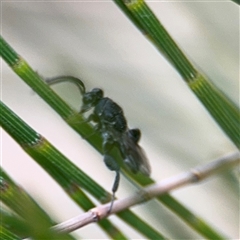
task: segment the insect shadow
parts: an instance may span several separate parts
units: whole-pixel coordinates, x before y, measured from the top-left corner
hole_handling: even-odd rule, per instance
[[[86,121],[95,123],[95,130],[100,132],[103,140],[102,146],[103,152],[103,160],[108,169],[117,173],[112,187],[112,198],[110,207],[108,212],[111,212],[116,192],[119,186],[120,178],[120,167],[116,160],[109,154],[113,147],[117,147],[120,151],[124,163],[132,173],[137,173],[139,172],[147,176],[150,175],[151,170],[149,162],[143,150],[138,144],[141,136],[141,133],[139,129],[129,129],[122,108],[110,98],[104,96],[103,90],[96,88],[92,89],[90,92],[86,92],[84,83],[80,79],[70,76],[60,76],[46,79],[46,83],[50,85],[62,82],[71,82],[77,85],[82,95],[82,105],[80,111],[80,115],[92,109],[94,111],[87,117]]]

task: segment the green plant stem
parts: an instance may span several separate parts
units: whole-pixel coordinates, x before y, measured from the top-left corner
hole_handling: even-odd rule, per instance
[[[239,5],[240,4],[240,0],[231,0],[234,2]]]
[[[157,199],[167,207],[177,214],[185,223],[194,229],[200,234],[206,238],[207,239],[219,239],[217,240],[223,239],[221,240],[227,239],[215,230],[206,222],[202,219],[191,212],[185,207],[168,194],[164,194],[166,195],[159,196]]]
[[[0,48],[1,52],[0,53],[2,57],[6,62],[13,70],[18,75],[29,85],[30,85],[33,90],[38,93],[38,95],[42,97],[49,105],[53,107],[55,111],[59,113],[64,119],[76,114],[76,112],[65,103],[58,95],[54,94],[53,90],[48,87],[48,86],[41,78],[28,64],[24,59],[20,57],[8,43],[0,36]]]
[[[203,77],[199,76],[193,81],[189,83],[190,87],[199,99],[207,108],[211,113],[214,119],[218,119],[219,124],[227,135],[235,144],[239,149],[240,147],[240,113],[238,108],[217,89],[214,85],[209,82]]]
[[[134,19],[133,23],[137,26],[142,33],[155,45],[155,47],[161,51],[175,67],[184,79],[192,79],[196,76],[197,72],[193,66],[188,60],[181,50],[177,46],[171,37],[147,5],[143,0],[113,0],[123,11],[127,16],[131,16],[131,20]]]
[[[81,189],[77,184],[71,181],[71,179],[67,178],[61,174],[63,173],[59,171],[55,171],[54,177],[56,175],[55,179],[61,179],[61,185],[64,189],[67,194],[83,209],[86,211],[95,207],[93,203]],[[113,239],[116,239],[123,240],[128,238],[116,227],[107,219],[103,219],[99,224],[99,225],[105,232],[107,234]]]
[[[22,239],[27,238],[25,237],[29,236],[29,231],[26,229],[29,228],[25,225],[27,225],[25,221],[17,215],[3,209],[3,207],[0,208],[1,223],[1,227],[3,227],[15,235],[21,238]]]
[[[5,240],[21,240],[21,238],[20,238],[14,234],[12,233],[4,227],[2,225],[0,228],[0,239]]]
[[[26,61],[19,57],[19,56],[4,39],[0,36],[1,55],[3,58],[16,73],[57,112],[64,118],[67,123],[83,136],[89,136],[94,130],[90,124],[84,123],[79,126],[78,122],[82,122],[83,120],[82,116],[78,114],[65,104],[60,97],[59,97],[51,90],[46,91],[46,87],[49,88],[35,71],[33,71]],[[51,166],[48,160],[45,160],[49,157],[51,160],[51,155],[56,153],[47,154],[43,157],[41,152],[40,157],[38,151],[31,147],[25,148],[31,143],[37,145],[42,142],[41,136],[36,133],[29,133],[34,130],[30,129],[25,133],[25,128],[23,129],[17,128],[15,133],[14,126],[16,123],[16,127],[20,122],[14,120],[12,126],[8,128],[9,134],[13,136],[17,142],[21,144],[28,153],[35,158],[41,159],[40,165],[53,176],[57,172],[51,168],[55,168],[59,167],[65,169],[61,161],[57,153],[52,162],[59,162],[59,164]],[[94,195],[98,199],[105,201],[107,199],[111,200],[111,195],[98,186],[97,188],[95,182],[90,183],[89,178],[81,170],[81,173],[74,176],[78,184]],[[129,224],[137,230],[141,232],[149,238],[154,238],[163,239],[164,237],[131,212],[132,211],[128,211],[122,218],[124,221],[128,222],[128,219],[137,219],[138,221],[129,222]],[[96,134],[88,139],[91,145],[95,147],[98,151],[102,152],[102,140],[99,134]],[[70,163],[69,170],[64,173],[69,173],[71,177],[80,170]],[[145,228],[138,228],[138,222],[145,226]],[[46,144],[39,144],[39,146],[48,146],[48,142],[42,141]],[[4,124],[5,119],[2,119],[2,124]],[[126,215],[133,216],[126,218]],[[9,123],[5,123],[7,128]],[[8,117],[11,119],[11,113]],[[56,176],[55,179],[57,182]]]
[[[14,136],[15,140],[21,144],[30,155],[36,157],[35,159],[38,159],[38,163],[45,168],[45,170],[49,172],[51,176],[54,176],[55,180],[61,183],[62,186],[69,195],[81,206],[86,210],[88,210],[94,206],[85,194],[81,191],[79,187],[74,185],[62,172],[58,170],[55,165],[52,164],[55,160],[57,153],[50,145],[50,144],[20,119],[15,115],[8,111],[2,105],[1,112],[2,116],[1,121],[2,126],[8,131],[11,136]],[[124,235],[106,219],[98,224],[114,239],[127,239]],[[13,201],[15,207],[14,210],[18,212],[22,210],[25,212],[24,208],[17,202]],[[87,188],[87,185],[92,186],[92,184],[89,184],[89,179],[85,179],[84,183],[86,184],[85,188]],[[7,177],[3,171],[2,171],[1,175],[6,179]],[[52,158],[52,162],[45,162],[48,160],[45,158]],[[98,193],[98,197],[102,196],[103,193]],[[25,201],[21,201],[25,206],[26,199]],[[12,200],[20,199],[15,197]],[[95,190],[95,185],[91,188]],[[100,191],[105,192],[101,188]],[[46,156],[43,156],[43,151]],[[10,203],[9,198],[7,203]],[[74,170],[76,171],[76,166]],[[87,209],[85,208],[90,207]],[[1,196],[4,197],[4,195]],[[50,226],[47,227],[50,228]]]
[[[168,33],[160,22],[155,16],[151,10],[143,0],[113,0],[139,29],[155,46],[172,64],[185,81],[190,87],[218,124],[238,148],[240,148],[240,138],[239,131],[240,121],[239,108],[231,101],[215,86],[207,79],[200,74],[187,58]]]
[[[23,219],[22,223],[23,228],[27,229],[25,235],[33,237],[37,239],[45,239],[51,237],[51,239],[74,239],[69,235],[65,234],[61,235],[49,231],[49,228],[55,224],[50,218],[24,190],[19,188],[13,181],[6,173],[2,168],[1,171],[1,177],[0,188],[1,192],[0,197],[1,201],[3,202]]]
[[[48,91],[48,96],[42,95],[44,100],[48,102],[52,108],[56,110],[59,114],[63,117],[64,116],[65,121],[83,137],[88,136],[95,130],[90,124],[85,123],[80,124],[78,123],[84,121],[81,115],[76,113],[68,115],[66,112],[63,116],[61,114],[62,111],[58,111],[57,106],[61,106],[60,102],[62,101],[61,98],[54,97],[55,101],[47,100],[46,97],[51,98],[55,93],[51,91]],[[158,233],[154,231],[151,227],[135,216],[134,217],[132,212],[128,210],[123,213],[119,213],[118,216],[128,223],[134,228],[139,231],[146,236],[151,239],[160,239],[164,237],[160,234],[156,237]],[[68,171],[70,175],[68,175],[69,179],[73,178],[77,184],[82,187],[86,187],[86,190],[90,192],[94,196],[98,199],[102,200],[108,198],[110,201],[110,194],[101,190],[97,186],[95,190],[95,183],[91,184],[87,181],[87,184],[85,184],[85,176],[81,178],[81,174],[73,174],[79,172],[72,163],[69,171]],[[175,212],[176,211],[178,216],[189,225],[198,232],[202,235],[206,237],[214,235],[216,236],[216,240],[220,234],[215,234],[215,232],[209,225],[209,233],[203,232],[198,227],[198,225],[193,222],[189,222],[189,218],[185,217],[180,208],[179,210],[174,206],[181,205],[185,210],[186,208],[176,200],[173,197],[169,196],[172,200],[166,205]],[[34,88],[34,79],[39,77],[26,63],[24,71],[21,71],[21,77],[30,87]],[[0,37],[0,45],[3,45],[6,49],[4,50],[5,54],[2,54],[3,58],[10,66],[14,65],[14,61],[8,59],[15,59],[19,55],[15,54],[15,58],[12,55],[13,49],[7,44],[6,44],[4,39]],[[102,153],[102,140],[100,135],[97,133],[86,139],[91,145],[101,153]],[[141,175],[133,175],[126,171],[126,174],[137,181],[140,185],[145,186],[149,184],[154,182],[150,179]],[[36,93],[40,94],[44,90],[41,89],[42,83],[38,81],[36,84],[41,84],[36,88]],[[120,163],[121,163],[121,159],[115,150],[113,154],[114,159]],[[29,71],[34,74],[34,73],[38,76],[33,76],[32,78],[28,78],[29,74],[27,72]],[[32,141],[33,141],[40,136],[36,134]],[[143,226],[145,223],[145,227],[139,228],[141,222]],[[11,128],[8,130],[11,135]],[[198,217],[191,213],[194,217],[198,218]],[[42,163],[40,165],[45,168]],[[66,174],[63,170],[62,174]],[[50,171],[51,166],[47,171]],[[131,219],[135,219],[131,222],[130,221]],[[14,139],[19,138],[15,136]],[[21,143],[21,140],[17,142]],[[11,58],[8,56],[9,54]],[[62,163],[60,160],[60,164]],[[158,201],[162,201],[158,199]],[[44,86],[45,89],[45,83]]]
[[[80,190],[75,188],[77,186],[85,189],[96,198],[104,202],[111,199],[111,195],[72,163],[65,157],[45,139],[41,135],[37,133],[12,112],[7,106],[0,102],[0,111],[1,113],[0,124],[23,148],[32,158],[51,175],[76,202],[77,197],[79,202],[84,200],[80,199],[85,195],[78,195]],[[152,228],[129,210],[125,210],[125,215],[119,215],[122,219],[148,238],[153,239],[166,239],[160,233]],[[120,232],[116,233],[116,228],[112,227],[115,237],[120,237]],[[104,222],[103,229],[109,228],[110,222]],[[85,201],[85,208],[90,202]],[[138,228],[140,223],[144,227]],[[132,221],[133,218],[136,221]]]
[[[201,235],[205,237],[207,239],[224,239],[226,238],[219,233],[206,222],[198,216],[192,212],[190,211],[182,204],[169,194],[168,193],[157,197],[156,199],[163,204],[170,210],[172,211],[189,226]],[[151,179],[143,178],[138,175],[134,176],[132,176],[140,185],[144,186],[149,185],[155,183]],[[125,174],[130,174],[127,172],[125,172]]]

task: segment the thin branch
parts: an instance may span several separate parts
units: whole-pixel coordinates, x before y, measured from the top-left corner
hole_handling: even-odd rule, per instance
[[[164,194],[173,190],[181,187],[199,182],[215,174],[219,171],[225,170],[234,166],[240,163],[240,152],[236,152],[231,154],[224,156],[214,161],[204,165],[196,167],[189,171],[166,179],[160,182],[151,185],[145,188],[133,195],[123,199],[115,200],[110,214],[109,213],[110,203],[105,204],[92,209],[85,213],[54,226],[52,229],[61,232],[71,232],[84,226],[90,223],[96,222],[114,213],[122,211],[129,208],[134,205],[147,201],[157,196]]]

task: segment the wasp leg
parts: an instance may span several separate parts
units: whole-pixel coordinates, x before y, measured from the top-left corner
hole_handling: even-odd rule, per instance
[[[112,198],[110,207],[108,211],[109,214],[111,212],[115,197],[115,194],[119,186],[120,178],[120,168],[117,162],[109,155],[104,155],[104,161],[109,170],[117,172],[116,173],[116,174],[112,188]]]
[[[93,128],[94,129],[92,133],[86,136],[82,136],[83,139],[87,139],[97,133],[101,128],[101,127],[100,123],[98,123],[94,125]],[[94,121],[94,115],[92,114],[90,114],[87,118],[80,122],[78,122],[79,124],[86,123],[91,123],[89,122]]]
[[[111,138],[107,135],[105,135],[104,137],[103,135],[104,140],[103,143],[104,161],[105,164],[109,170],[117,172],[116,173],[116,174],[112,188],[112,198],[110,207],[108,211],[109,214],[111,212],[115,197],[115,194],[118,188],[120,180],[120,168],[118,164],[113,157],[109,155],[109,153],[113,147],[114,145],[114,143]]]
[[[110,207],[108,211],[108,214],[110,214],[112,209],[115,197],[115,194],[118,188],[120,180],[120,172],[118,171],[116,171],[116,174],[114,182],[112,189],[112,196],[111,203]]]

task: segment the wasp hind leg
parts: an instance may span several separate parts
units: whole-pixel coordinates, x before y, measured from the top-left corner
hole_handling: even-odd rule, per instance
[[[117,172],[116,173],[116,174],[112,188],[112,198],[110,207],[108,211],[108,213],[110,213],[112,209],[115,197],[115,194],[118,189],[120,180],[120,168],[117,162],[109,155],[104,155],[104,161],[109,170]]]
[[[105,138],[103,142],[104,160],[105,165],[106,165],[109,170],[117,172],[116,173],[116,174],[112,188],[112,198],[110,207],[108,211],[108,213],[110,213],[112,209],[115,197],[115,194],[119,186],[120,178],[120,168],[118,164],[113,157],[109,155],[109,153],[113,147],[114,146],[114,142],[109,139],[110,138]]]

